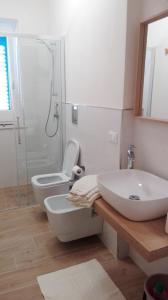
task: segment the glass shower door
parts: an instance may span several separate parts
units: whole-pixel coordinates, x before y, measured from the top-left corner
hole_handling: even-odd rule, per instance
[[[21,125],[18,124],[21,116],[20,96],[18,75],[17,54],[17,38],[5,36],[1,36],[1,41],[2,41],[0,49],[0,99],[1,104],[0,115],[0,140],[1,144],[0,153],[0,210],[10,209],[19,207],[21,202],[19,198],[21,194],[19,186],[28,184],[27,183],[25,163],[25,149],[24,142],[21,146],[21,137],[25,135],[21,131]]]
[[[7,40],[9,76],[9,86],[11,105],[7,111],[0,111],[0,138],[1,142],[0,169],[0,210],[30,205],[35,204],[31,186],[31,177],[35,175],[58,172],[61,170],[62,163],[63,141],[63,124],[62,101],[63,90],[62,87],[62,49],[60,41],[56,41],[44,40],[40,38],[20,37],[13,37],[9,36]]]
[[[62,119],[62,94],[61,71],[61,46],[60,42],[44,41],[40,39],[35,39],[19,38],[20,73],[21,91],[23,104],[24,118],[24,127],[25,159],[27,175],[27,188],[28,202],[31,203],[32,196],[31,193],[31,177],[35,175],[58,172],[61,170],[62,162],[62,146],[63,142]]]
[[[15,141],[16,163],[17,185],[17,207],[27,206],[29,204],[28,193],[28,179],[27,175],[26,154],[26,149],[25,128],[26,130],[24,119],[24,110],[22,96],[21,83],[20,64],[19,41],[19,37],[9,37],[9,49],[11,82],[11,91],[13,111],[13,116],[15,127],[14,133],[15,135]]]

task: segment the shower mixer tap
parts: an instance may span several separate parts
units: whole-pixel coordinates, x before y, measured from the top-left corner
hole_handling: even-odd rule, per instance
[[[129,169],[134,169],[135,156],[134,149],[137,148],[133,145],[129,145],[127,153],[128,162],[128,166],[126,167]]]

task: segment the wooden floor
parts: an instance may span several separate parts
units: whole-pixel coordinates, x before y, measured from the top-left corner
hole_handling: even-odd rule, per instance
[[[17,208],[30,206],[35,204],[35,200],[34,200],[32,187],[29,183],[28,185],[24,185],[16,187],[15,186],[11,187],[0,188],[0,211]]]
[[[112,256],[97,237],[93,237],[65,244],[59,242],[53,235],[49,229],[47,220],[45,214],[41,212],[40,208],[38,206],[31,208],[23,208],[0,212],[0,300],[44,300],[36,281],[36,276],[51,272],[95,258],[100,262],[109,275],[119,288],[128,300],[138,300],[142,299],[143,285],[145,278],[144,274],[130,260],[120,261],[114,260]]]

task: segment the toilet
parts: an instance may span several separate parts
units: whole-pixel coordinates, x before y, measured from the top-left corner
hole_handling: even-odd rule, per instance
[[[57,238],[62,242],[67,242],[82,238],[93,235],[98,234],[102,232],[103,221],[101,217],[96,214],[92,208],[88,208],[76,207],[68,200],[66,198],[67,194],[63,195],[60,195],[49,197],[44,200],[44,203],[48,218],[51,229]]]
[[[50,196],[68,193],[69,189],[72,184],[74,179],[73,168],[78,162],[80,149],[79,144],[76,140],[69,140],[66,146],[64,158],[63,163],[62,172],[58,173],[48,174],[33,176],[31,179],[31,181],[35,197],[36,202],[40,204],[41,207],[45,212],[44,199]]]

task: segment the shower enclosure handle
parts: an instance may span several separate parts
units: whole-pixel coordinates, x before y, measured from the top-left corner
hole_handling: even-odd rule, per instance
[[[21,139],[20,126],[20,119],[21,118],[17,117],[17,125],[18,139],[18,144],[21,145]]]

